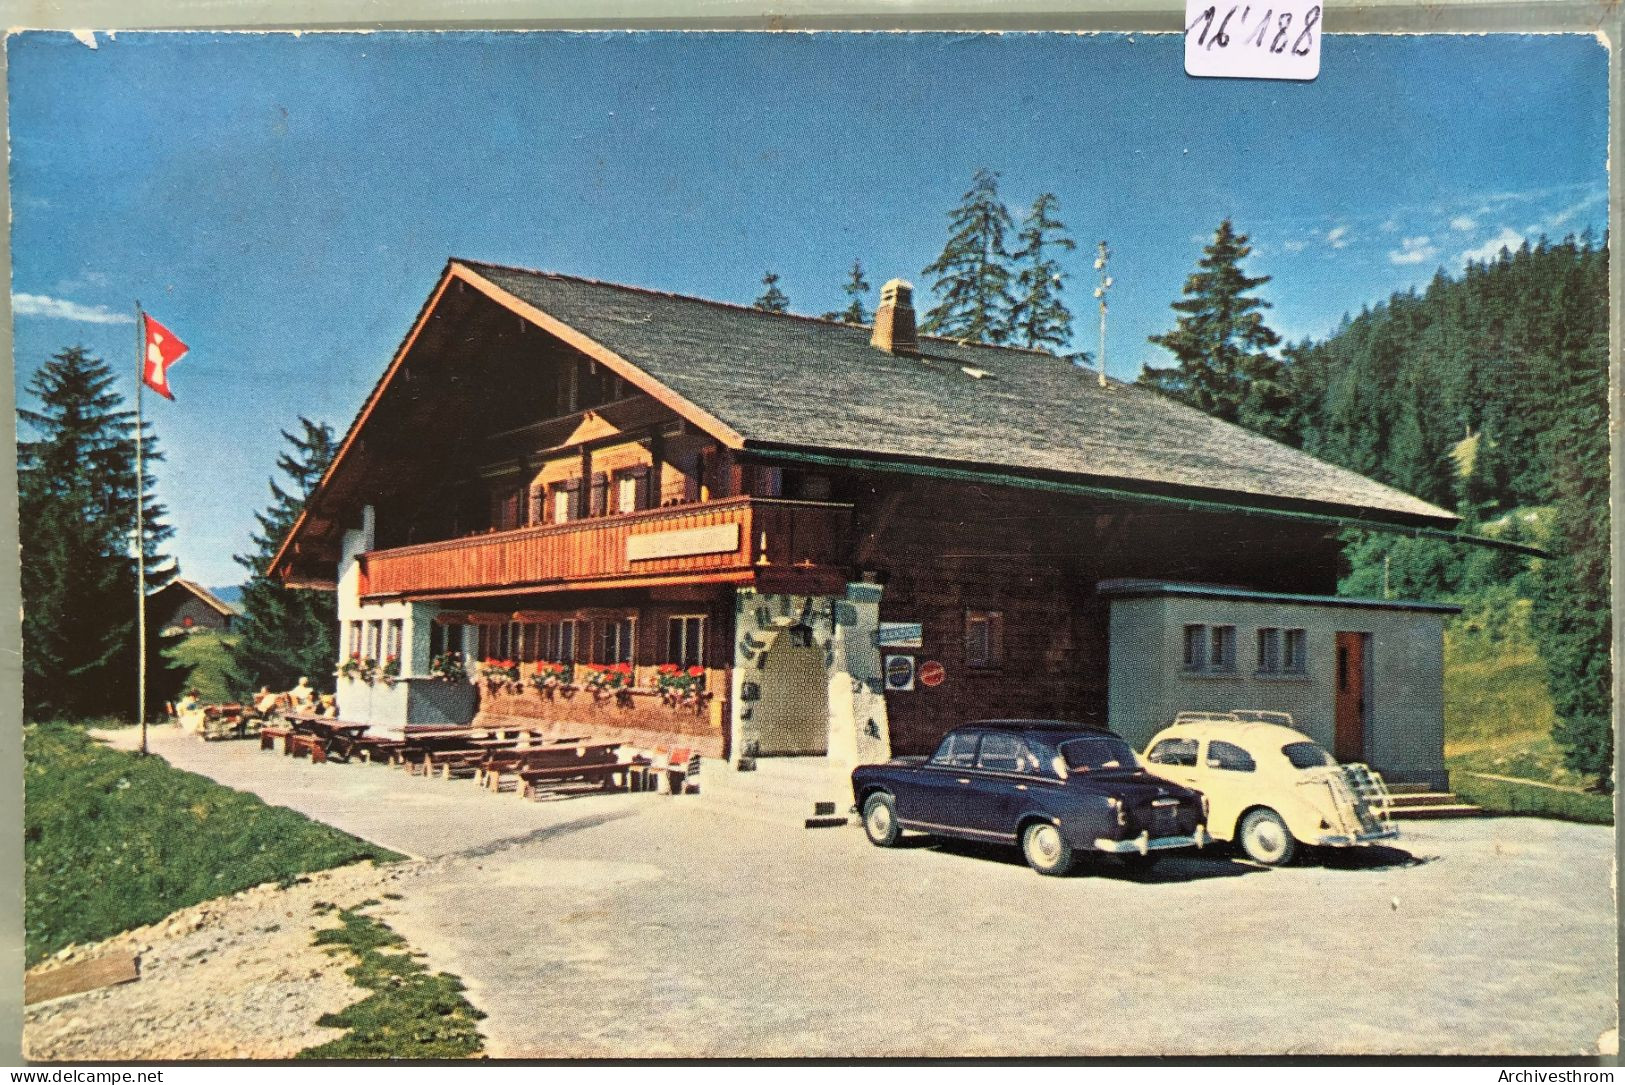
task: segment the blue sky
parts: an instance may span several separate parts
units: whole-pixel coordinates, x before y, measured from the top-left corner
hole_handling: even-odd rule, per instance
[[[355,35],[121,34],[89,48],[68,34],[30,34],[9,39],[15,365],[19,388],[50,353],[80,343],[134,376],[134,298],[193,347],[170,375],[179,402],[147,401],[168,459],[157,471],[184,574],[211,585],[233,584],[282,439],[301,413],[345,429],[451,255],[548,269],[733,301],[753,300],[765,269],[777,271],[797,313],[840,308],[846,268],[860,258],[875,289],[892,275],[915,280],[943,245],[947,215],[979,166],[1001,171],[1001,191],[1016,214],[1051,190],[1080,248],[1068,262],[1079,349],[1095,349],[1092,249],[1104,237],[1114,250],[1108,360],[1119,377],[1167,358],[1145,338],[1171,326],[1170,305],[1217,223],[1228,215],[1255,243],[1250,272],[1269,275],[1270,323],[1292,339],[1327,335],[1342,315],[1543,232],[1555,238],[1606,225],[1606,50],[1586,37],[1330,37],[1313,84],[1188,79],[1177,36],[424,33]]]

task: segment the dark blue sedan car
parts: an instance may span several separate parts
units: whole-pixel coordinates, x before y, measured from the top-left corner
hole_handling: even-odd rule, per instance
[[[879,847],[894,846],[903,830],[1020,845],[1031,868],[1044,875],[1066,874],[1080,854],[1101,853],[1123,857],[1132,865],[1148,865],[1164,850],[1202,846],[1207,842],[1205,801],[1200,793],[1149,774],[1141,768],[1131,747],[1114,733],[1073,723],[1039,720],[991,720],[968,724],[949,733],[931,757],[898,757],[887,763],[859,766],[852,773],[854,795],[868,838]]]

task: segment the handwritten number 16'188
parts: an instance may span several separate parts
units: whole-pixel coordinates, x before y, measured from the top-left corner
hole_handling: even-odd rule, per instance
[[[1294,15],[1289,11],[1282,12],[1277,19],[1273,38],[1269,35],[1273,10],[1268,8],[1250,32],[1244,35],[1243,44],[1250,43],[1262,49],[1268,37],[1270,53],[1279,54],[1287,50]],[[1237,13],[1237,6],[1231,6],[1215,29],[1213,24],[1217,16],[1217,6],[1209,6],[1186,27],[1187,36],[1200,25],[1202,29],[1196,44],[1207,49],[1228,47],[1232,40],[1227,28]],[[1292,54],[1303,57],[1310,52],[1313,39],[1313,30],[1320,20],[1321,8],[1316,4],[1305,12],[1301,29],[1291,44]],[[1243,6],[1238,24],[1244,31],[1250,12],[1250,6]]]

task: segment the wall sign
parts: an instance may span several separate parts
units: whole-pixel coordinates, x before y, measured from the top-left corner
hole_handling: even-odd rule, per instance
[[[625,541],[628,562],[736,551],[739,547],[741,525],[734,523],[632,535]]]
[[[919,666],[918,673],[918,679],[921,684],[929,688],[939,687],[946,679],[946,672],[944,666],[938,661],[927,661]]]
[[[878,626],[876,637],[877,646],[882,647],[909,648],[919,648],[923,646],[923,626],[919,623],[889,622],[881,622]]]
[[[913,657],[904,655],[886,655],[884,661],[885,687],[886,691],[912,691],[915,687],[915,666]]]

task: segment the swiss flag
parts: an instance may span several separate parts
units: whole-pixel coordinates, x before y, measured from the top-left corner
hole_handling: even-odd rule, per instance
[[[167,378],[167,370],[190,349],[171,332],[148,314],[143,313],[145,344],[143,368],[143,382],[154,391],[168,399],[174,400]]]

